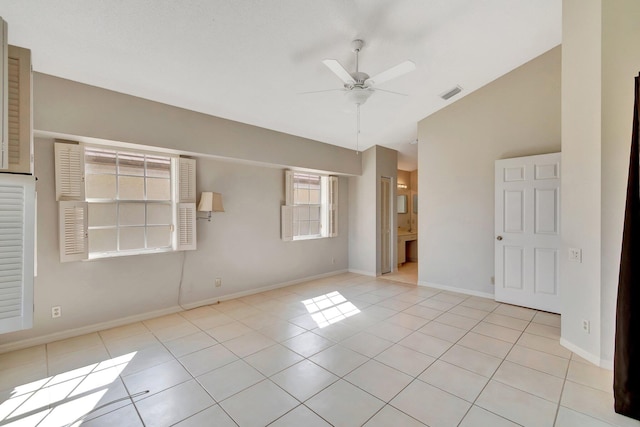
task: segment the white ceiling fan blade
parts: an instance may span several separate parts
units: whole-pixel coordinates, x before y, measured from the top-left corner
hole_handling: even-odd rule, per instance
[[[408,94],[392,91],[384,89],[378,88],[377,87],[373,89],[376,91],[379,91],[388,93],[403,96],[408,96]]]
[[[373,85],[377,85],[405,74],[412,71],[416,69],[416,65],[412,61],[408,60],[397,65],[370,78],[365,81],[365,84]]]
[[[311,91],[302,92],[298,92],[299,95],[312,94],[330,92],[341,91],[345,91],[345,89],[329,89],[325,90]]]
[[[326,59],[322,61],[324,65],[328,67],[332,72],[346,84],[351,84],[355,83],[355,81],[348,71],[336,60],[332,59]]]

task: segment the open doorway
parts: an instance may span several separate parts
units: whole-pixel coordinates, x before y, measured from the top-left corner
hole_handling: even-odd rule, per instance
[[[398,281],[405,283],[417,284],[418,272],[418,170],[411,171],[397,170],[397,216],[396,220],[397,228],[397,269],[389,274],[385,275],[385,278]]]

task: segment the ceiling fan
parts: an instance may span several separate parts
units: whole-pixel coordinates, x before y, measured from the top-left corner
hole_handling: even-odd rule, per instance
[[[359,53],[365,45],[364,41],[360,39],[352,40],[352,47],[355,54],[355,72],[351,73],[344,68],[336,59],[326,59],[322,61],[324,65],[336,75],[343,83],[343,89],[333,89],[309,92],[303,92],[306,94],[333,91],[343,91],[351,103],[358,105],[364,104],[375,91],[381,91],[406,96],[405,94],[382,89],[376,86],[415,70],[416,66],[412,61],[408,60],[401,63],[372,77],[366,73],[359,71]]]
[[[336,59],[326,59],[322,61],[324,65],[336,75],[343,83],[343,89],[333,89],[309,92],[304,92],[303,94],[337,91],[341,91],[345,93],[349,102],[356,105],[357,115],[357,131],[356,136],[357,152],[359,152],[360,118],[360,106],[364,104],[376,91],[386,92],[398,95],[408,96],[405,94],[382,89],[376,86],[410,72],[416,69],[416,65],[412,61],[407,60],[399,64],[371,77],[366,73],[359,71],[359,53],[365,45],[364,41],[360,39],[352,40],[352,47],[355,54],[355,72],[351,73],[344,68]]]

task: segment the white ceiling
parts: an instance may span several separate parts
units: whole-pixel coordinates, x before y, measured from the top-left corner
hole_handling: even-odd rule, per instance
[[[411,171],[417,167],[416,129],[418,121],[561,43],[561,0],[167,0],[1,0],[0,15],[9,22],[9,43],[32,49],[33,70],[181,107],[349,148],[356,149],[356,124],[355,105],[349,105],[341,92],[300,95],[300,92],[341,88],[342,82],[320,62],[326,58],[338,59],[350,72],[355,66],[350,42],[358,37],[367,42],[360,56],[360,70],[374,75],[409,58],[417,64],[416,71],[379,86],[384,89],[406,93],[408,98],[378,91],[361,109],[360,150],[378,144],[400,151],[399,168]],[[465,90],[447,103],[437,96],[458,84]]]

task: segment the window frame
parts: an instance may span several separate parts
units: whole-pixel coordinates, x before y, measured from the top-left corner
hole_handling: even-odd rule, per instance
[[[282,240],[287,241],[303,241],[320,239],[333,237],[337,237],[337,224],[331,223],[332,217],[334,222],[337,220],[337,177],[331,175],[314,172],[285,170],[285,204],[282,208]],[[319,197],[320,203],[297,203],[296,196],[296,175],[318,177],[320,181],[320,193]],[[300,235],[298,226],[302,220],[296,218],[296,208],[302,206],[318,206],[320,211],[318,220],[319,224],[319,233],[315,234],[306,234]]]
[[[156,150],[140,149],[126,145],[118,145],[112,146],[92,143],[88,144],[64,140],[54,140],[54,151],[56,200],[59,206],[59,235],[60,261],[65,262],[182,251],[197,249],[196,236],[196,162],[194,158],[180,156],[160,149]],[[116,173],[115,161],[113,171],[114,180],[119,175],[135,175],[147,179],[159,178],[169,180],[170,200],[146,200],[147,192],[143,189],[144,200],[130,201],[144,204],[144,240],[146,246],[148,232],[155,224],[148,222],[147,207],[162,204],[171,206],[170,224],[160,223],[156,224],[164,227],[169,226],[169,245],[146,248],[92,251],[89,255],[89,204],[128,202],[114,197],[112,192],[106,193],[110,198],[95,198],[87,199],[85,192],[86,187],[85,148],[105,150],[111,153],[143,154],[148,156],[169,159],[169,177],[163,176],[155,177],[147,172],[146,157],[142,175]],[[108,216],[108,221],[103,224],[92,224],[93,229],[103,228],[122,229],[116,218],[116,206]],[[162,221],[169,220],[168,212],[164,211]],[[164,189],[158,194],[166,196],[166,184],[162,184]],[[114,226],[108,222],[117,221]]]
[[[87,225],[88,260],[126,256],[171,252],[176,251],[176,213],[178,202],[177,198],[178,176],[178,156],[166,153],[135,149],[116,147],[110,147],[94,144],[84,144],[83,164],[85,200],[90,211],[91,205],[110,204],[115,205],[115,225]],[[120,234],[122,229],[131,228],[144,228],[144,245],[148,246],[148,228],[155,226],[148,223],[148,205],[161,205],[170,206],[171,213],[170,224],[159,224],[169,227],[169,244],[165,246],[160,246],[131,249],[120,249]],[[165,158],[169,160],[170,169],[169,176],[170,196],[169,200],[147,200],[147,163],[146,156]],[[115,179],[115,198],[90,198],[87,189],[89,175],[113,175]],[[88,171],[87,150],[93,149],[113,153],[115,157],[115,173],[94,174]],[[144,178],[143,191],[143,199],[119,199],[119,177],[140,177]],[[106,251],[90,251],[91,241],[90,235],[92,230],[115,230],[116,250]],[[139,204],[144,205],[144,225],[120,225],[121,205],[132,205]],[[120,153],[144,155],[143,175],[120,173]]]

